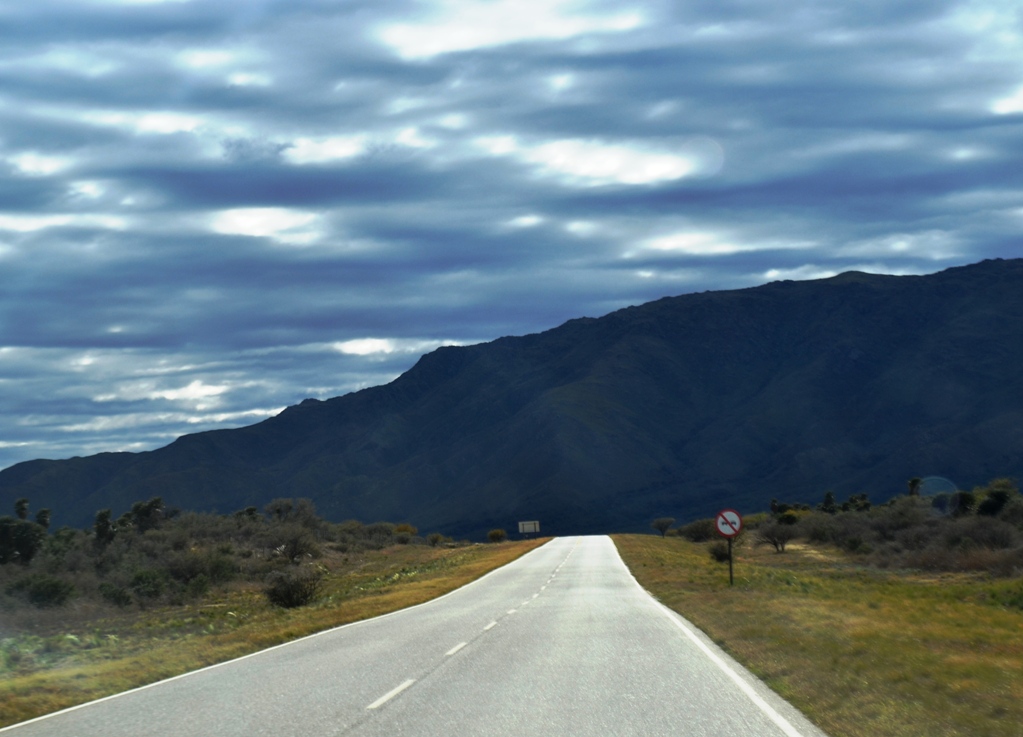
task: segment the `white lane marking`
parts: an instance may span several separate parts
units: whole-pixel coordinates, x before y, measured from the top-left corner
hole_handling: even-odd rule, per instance
[[[445,656],[451,656],[455,654],[460,650],[468,644],[466,642],[462,642],[451,649],[445,653]]]
[[[530,602],[530,600],[525,600],[520,606],[520,607],[528,605]]]
[[[408,688],[415,683],[415,679],[409,679],[404,682],[366,707],[367,710],[377,709],[384,704]]]
[[[665,615],[716,665],[727,675],[752,702],[762,710],[769,719],[773,722],[789,737],[804,737],[790,723],[769,704],[740,676],[723,660],[715,653],[686,626],[674,616],[674,612],[658,602]]]
[[[546,585],[542,585],[540,590],[542,591],[545,590],[547,586]]]
[[[511,615],[512,614],[516,613],[517,610],[515,609],[510,609],[512,610],[508,610],[507,614]]]
[[[488,631],[489,630],[497,625],[497,621],[493,621],[484,627],[484,631]]]
[[[504,568],[520,561],[538,551],[550,543],[550,541],[509,563],[492,570],[483,576],[433,599],[398,610],[324,630],[244,655],[183,673],[108,696],[100,698],[14,724],[0,728],[1,733],[58,716],[159,686],[169,682],[183,679],[207,671],[230,665],[305,641],[335,633],[343,629],[354,628],[382,619],[404,615],[413,610],[434,605],[441,600],[454,596],[472,587],[477,586],[487,579],[500,573]]]
[[[538,597],[539,595],[539,593],[536,593],[532,595],[532,599],[534,599]]]

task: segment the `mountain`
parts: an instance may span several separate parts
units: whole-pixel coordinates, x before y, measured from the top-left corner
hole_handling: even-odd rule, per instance
[[[0,472],[0,510],[25,495],[36,508],[51,507],[56,523],[89,524],[98,508],[127,509],[132,502],[158,495],[181,508],[227,512],[282,496],[309,496],[328,519],[408,520],[423,530],[476,536],[497,525],[514,531],[517,520],[539,519],[542,531],[554,534],[646,529],[654,516],[707,517],[725,505],[755,512],[770,500],[817,502],[829,488],[840,497],[864,491],[877,501],[904,491],[910,476],[942,475],[967,488],[1023,469],[1023,259],[987,261],[926,276],[888,276],[851,272],[820,281],[776,282],[753,288],[670,297],[596,318],[577,319],[543,333],[435,350],[390,384],[323,401],[307,400],[253,426],[187,435],[156,451],[24,462]]]

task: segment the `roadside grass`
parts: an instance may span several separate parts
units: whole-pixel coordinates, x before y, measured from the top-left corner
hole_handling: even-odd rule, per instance
[[[1023,582],[1020,578],[998,579],[976,574],[934,574],[874,569],[858,564],[856,557],[831,548],[792,544],[785,554],[743,545],[736,549],[735,586],[729,588],[727,565],[712,561],[706,543],[695,544],[681,538],[646,535],[613,535],[620,554],[641,585],[669,607],[683,615],[832,737],[1021,737],[1023,733]]]
[[[425,602],[466,584],[540,546],[546,539],[452,548],[402,545],[352,555],[330,552],[318,561],[326,575],[318,601],[306,607],[282,609],[269,605],[257,584],[234,584],[199,604],[158,608],[97,617],[95,611],[70,608],[40,612],[32,627],[13,627],[0,616],[0,727],[6,726],[237,657],[313,633]]]

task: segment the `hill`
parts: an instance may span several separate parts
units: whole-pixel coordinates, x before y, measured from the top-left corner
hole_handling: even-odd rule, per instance
[[[88,524],[98,508],[127,509],[133,501],[157,495],[182,508],[226,512],[281,496],[312,498],[327,518],[406,519],[424,530],[471,536],[524,519],[539,519],[546,534],[645,529],[652,516],[705,517],[723,505],[759,510],[771,497],[816,502],[828,488],[842,495],[865,492],[884,498],[904,490],[906,478],[935,474],[954,479],[962,488],[1020,472],[1023,456],[1023,259],[987,261],[926,276],[886,276],[851,272],[824,280],[772,283],[754,288],[670,297],[596,318],[577,319],[543,333],[433,351],[390,384],[323,401],[307,400],[253,426],[188,435],[156,451],[25,462],[0,472],[0,510],[22,495],[53,510],[55,523]]]

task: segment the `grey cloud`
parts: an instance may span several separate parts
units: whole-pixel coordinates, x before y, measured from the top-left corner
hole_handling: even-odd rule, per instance
[[[957,2],[751,3],[740,0],[646,3],[650,25],[584,39],[532,39],[407,61],[373,37],[378,23],[411,18],[409,5],[320,1],[112,5],[43,1],[13,7],[0,22],[0,232],[0,404],[0,466],[23,459],[162,445],[180,433],[244,424],[308,396],[323,398],[388,380],[416,362],[416,351],[346,355],[334,344],[368,338],[410,341],[402,345],[473,342],[538,330],[673,293],[748,286],[771,279],[863,268],[921,274],[987,257],[1018,255],[1022,113],[993,115],[991,105],[1023,85],[1014,56],[982,30],[967,31],[950,22]],[[636,184],[558,175],[594,162],[552,162],[529,146],[570,139],[679,155],[693,135],[713,138],[724,150],[724,167],[710,175]],[[211,217],[233,208],[279,208],[317,215],[318,236],[309,243],[212,232]],[[367,151],[343,160],[296,165],[288,159],[300,139],[366,134]],[[735,248],[657,251],[641,244],[672,232],[724,239]],[[205,67],[184,63],[179,52],[242,48],[249,56]],[[138,115],[169,113],[202,122],[180,130],[139,127]],[[523,149],[501,155],[486,153],[475,138],[510,134]],[[61,158],[53,171],[19,171],[25,153]],[[396,140],[413,127],[426,144]],[[55,50],[70,56],[39,64],[40,55]],[[101,66],[73,63],[77,53]],[[235,72],[258,76],[231,82]]]

